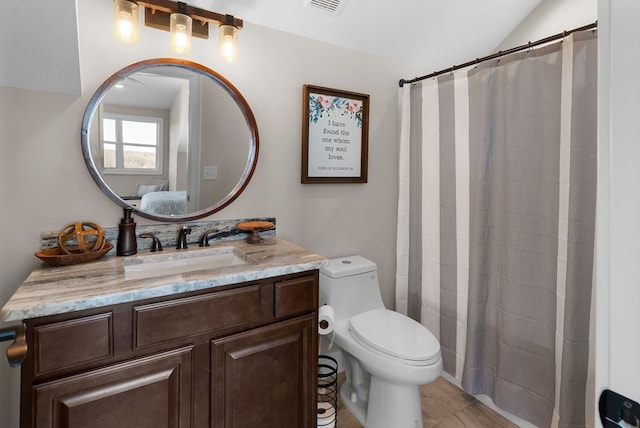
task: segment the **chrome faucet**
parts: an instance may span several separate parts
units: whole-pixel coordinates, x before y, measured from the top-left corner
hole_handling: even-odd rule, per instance
[[[190,234],[192,230],[190,226],[184,225],[183,224],[178,231],[177,244],[176,249],[178,250],[182,249],[186,249],[188,248],[187,243],[187,235]]]

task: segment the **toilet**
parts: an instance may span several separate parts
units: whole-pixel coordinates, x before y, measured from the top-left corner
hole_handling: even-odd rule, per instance
[[[419,386],[436,380],[443,369],[439,342],[428,329],[412,319],[384,307],[379,288],[376,264],[361,256],[350,256],[331,260],[320,270],[319,305],[330,305],[335,310],[334,335],[328,337],[340,351],[346,378],[340,390],[343,404],[365,428],[423,428]]]

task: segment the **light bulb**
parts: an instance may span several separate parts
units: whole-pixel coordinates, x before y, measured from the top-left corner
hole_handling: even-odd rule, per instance
[[[230,25],[220,25],[219,30],[219,46],[220,54],[223,60],[227,62],[231,62],[235,60],[237,55],[237,27]]]
[[[186,53],[190,51],[191,45],[192,20],[190,16],[178,13],[173,13],[170,17],[170,45],[173,50],[178,53]]]
[[[138,5],[133,2],[125,0],[114,0],[114,36],[119,40],[128,43],[136,42],[138,38]]]

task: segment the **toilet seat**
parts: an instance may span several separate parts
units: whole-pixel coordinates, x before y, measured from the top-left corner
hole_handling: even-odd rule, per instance
[[[353,316],[349,322],[349,330],[354,340],[364,347],[382,354],[386,357],[398,360],[405,364],[417,366],[427,366],[437,363],[440,359],[440,346],[438,341],[428,329],[414,320],[394,311],[383,309],[375,309]]]

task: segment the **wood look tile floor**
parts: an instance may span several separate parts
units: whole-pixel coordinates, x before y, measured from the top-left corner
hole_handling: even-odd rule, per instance
[[[424,428],[517,428],[518,426],[441,377],[435,381],[421,387],[421,393],[423,420]],[[363,428],[358,422],[342,404],[338,396],[338,407],[337,428]],[[340,385],[344,380],[344,372],[339,377]],[[401,427],[388,427],[392,428],[403,428]]]

